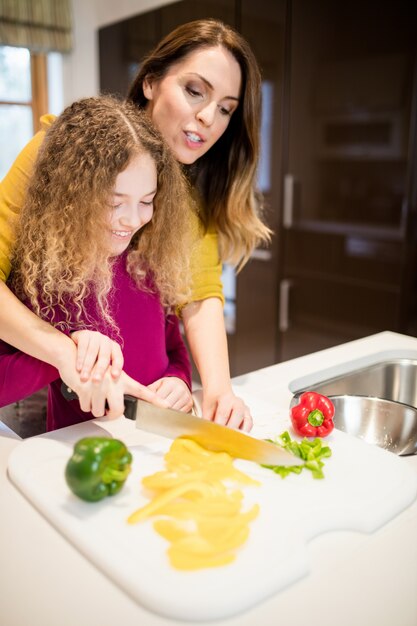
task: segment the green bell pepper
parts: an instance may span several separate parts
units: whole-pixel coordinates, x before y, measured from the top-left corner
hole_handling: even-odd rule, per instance
[[[66,465],[65,476],[67,484],[73,493],[81,499],[92,502],[117,494],[122,488],[131,470],[132,456],[123,442],[117,439],[102,437],[88,437],[79,440],[74,446],[73,454]]]

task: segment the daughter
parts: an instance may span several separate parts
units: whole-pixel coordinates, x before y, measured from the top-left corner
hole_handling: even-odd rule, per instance
[[[146,398],[146,385],[165,386],[164,396],[173,408],[188,411],[192,406],[190,364],[173,308],[186,302],[189,297],[188,238],[187,189],[178,164],[145,114],[132,104],[122,103],[109,96],[81,100],[68,107],[52,125],[39,153],[20,220],[10,285],[21,300],[37,314],[67,334],[88,330],[98,331],[121,344],[125,369],[116,381],[108,372],[103,384],[108,386],[107,401],[113,415],[123,413],[123,393]],[[49,384],[47,429],[52,430],[92,418],[91,409],[96,416],[105,414],[102,392],[90,401],[79,392],[79,401],[66,402],[61,395],[59,373],[54,367],[0,342],[0,407],[20,400]]]

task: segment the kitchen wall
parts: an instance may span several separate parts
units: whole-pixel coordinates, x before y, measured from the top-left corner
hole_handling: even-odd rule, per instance
[[[99,94],[98,47],[97,28],[118,21],[139,13],[171,3],[174,0],[112,0],[72,0],[72,4],[74,27],[74,47],[72,53],[64,56],[63,67],[63,102],[64,106],[79,98]]]

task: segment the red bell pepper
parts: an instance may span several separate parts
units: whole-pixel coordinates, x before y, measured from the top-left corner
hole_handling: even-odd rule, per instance
[[[335,409],[333,404],[329,398],[321,394],[311,391],[302,393],[298,404],[292,407],[291,412],[291,419],[294,430],[298,435],[308,437],[324,437],[330,434],[334,427],[333,418]]]

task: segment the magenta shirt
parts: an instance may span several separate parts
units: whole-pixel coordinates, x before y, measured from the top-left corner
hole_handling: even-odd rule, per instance
[[[189,357],[180,333],[178,320],[175,315],[166,315],[157,295],[139,289],[126,271],[126,254],[117,258],[114,267],[114,278],[110,309],[123,341],[124,371],[130,376],[142,384],[147,385],[162,377],[173,376],[180,378],[191,388],[191,373]],[[17,350],[5,342],[0,341],[0,407],[21,400],[49,384],[47,422],[47,430],[52,430],[81,422],[93,418],[92,414],[81,411],[78,401],[66,401],[61,394],[61,383],[58,370],[50,365]],[[88,314],[98,325],[93,329],[110,335],[97,317],[94,304],[87,299],[85,306]],[[57,320],[61,317],[57,311]]]

